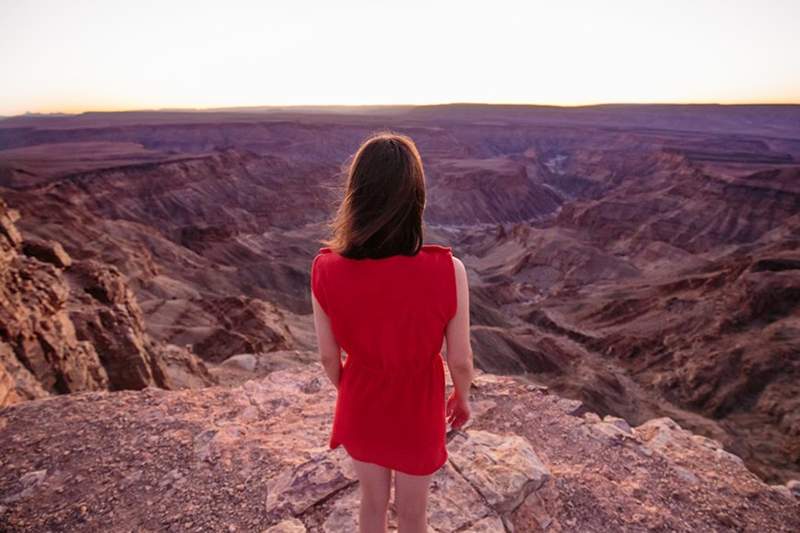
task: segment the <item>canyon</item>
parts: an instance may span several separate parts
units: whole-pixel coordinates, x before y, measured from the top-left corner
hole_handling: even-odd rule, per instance
[[[111,422],[119,401],[141,409],[153,394],[187,412],[212,395],[244,394],[242,387],[263,387],[276,375],[302,381],[316,360],[308,271],[343,191],[346,160],[369,133],[387,128],[411,135],[421,152],[426,173],[425,241],[451,246],[470,274],[472,350],[484,380],[510,379],[502,413],[513,425],[514,399],[530,387],[547,390],[546,398],[583,405],[570,431],[607,419],[629,428],[666,427],[686,432],[693,477],[715,471],[694,456],[701,447],[742,459],[731,479],[742,475],[796,514],[799,505],[777,488],[800,478],[800,106],[619,105],[573,108],[455,104],[435,106],[390,106],[365,109],[166,111],[11,117],[0,121],[0,260],[4,280],[0,307],[0,433],[36,443],[42,438],[22,421],[39,413],[54,425],[67,412],[85,422],[95,409]],[[492,506],[468,524],[486,520],[512,530],[536,530],[521,509],[531,507],[542,530],[603,530],[588,511],[592,497],[613,503],[618,496],[587,494],[583,510],[566,513],[567,488],[557,488],[558,477],[585,465],[548,457],[542,465],[550,470],[549,492],[522,495],[523,507]],[[647,527],[751,529],[769,518],[746,511],[713,522],[689,501],[698,514],[682,525],[673,514],[649,516]],[[313,531],[332,518],[322,496],[295,514]],[[19,494],[22,466],[4,461],[0,495]],[[3,504],[16,520],[32,520],[25,507],[10,508],[14,501]],[[344,498],[351,479],[344,473],[331,491]],[[479,417],[475,425],[497,435],[506,429]],[[526,436],[538,452],[555,435]],[[516,433],[546,431],[537,418]],[[116,424],[109,439],[130,439]],[[646,526],[615,522],[616,530]],[[32,457],[27,470],[43,470]],[[597,490],[611,490],[606,477]],[[649,435],[645,428],[625,434]]]

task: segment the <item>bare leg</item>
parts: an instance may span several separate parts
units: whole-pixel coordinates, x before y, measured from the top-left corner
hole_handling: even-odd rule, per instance
[[[359,517],[359,533],[385,533],[387,529],[387,513],[390,496],[391,484],[391,470],[375,464],[356,460],[351,457],[359,482],[361,499]]]
[[[418,476],[406,474],[395,471],[395,505],[397,509],[399,533],[427,533],[427,501],[429,489],[429,485],[433,475]]]

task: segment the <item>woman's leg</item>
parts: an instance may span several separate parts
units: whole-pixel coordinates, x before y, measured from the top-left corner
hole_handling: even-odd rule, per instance
[[[433,474],[422,476],[410,475],[395,471],[395,505],[398,517],[398,527],[399,533],[427,533],[427,502],[429,487]]]
[[[373,463],[359,461],[351,457],[357,475],[359,479],[361,500],[359,518],[359,533],[385,533],[387,529],[387,513],[391,487],[391,470]]]

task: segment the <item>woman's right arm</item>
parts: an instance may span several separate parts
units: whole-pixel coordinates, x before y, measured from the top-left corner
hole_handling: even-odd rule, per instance
[[[470,339],[469,294],[468,278],[465,267],[461,260],[453,256],[455,271],[457,306],[455,316],[451,319],[446,328],[446,360],[454,386],[454,393],[448,401],[448,416],[451,420],[452,425],[457,428],[467,421],[470,415],[469,405],[470,391],[474,371],[473,362],[473,356]]]

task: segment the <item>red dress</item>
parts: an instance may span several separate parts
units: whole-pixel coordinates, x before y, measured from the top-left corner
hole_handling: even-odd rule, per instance
[[[426,243],[415,256],[398,255],[377,259],[351,259],[334,252],[328,247],[320,248],[311,265],[311,290],[330,320],[334,337],[346,355],[345,363],[340,362],[341,371],[329,448],[333,449],[342,444],[351,457],[413,475],[426,475],[436,472],[447,461],[444,360],[441,352],[447,323],[455,316],[457,302],[455,275],[451,247]]]

